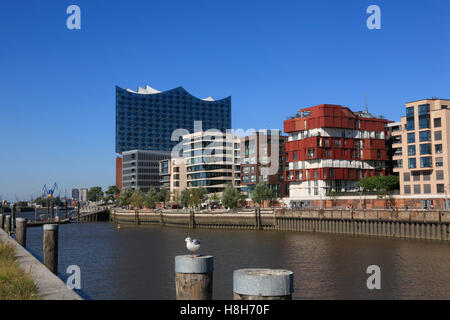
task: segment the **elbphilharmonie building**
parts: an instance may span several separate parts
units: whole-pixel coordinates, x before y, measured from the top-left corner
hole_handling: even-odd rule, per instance
[[[139,188],[146,193],[151,187],[159,188],[159,161],[170,157],[170,152],[181,140],[181,135],[173,137],[173,132],[178,129],[184,129],[184,133],[194,133],[194,129],[199,130],[217,129],[223,132],[231,128],[231,96],[216,101],[211,97],[203,99],[194,96],[181,87],[162,92],[152,88],[148,85],[144,88],[138,87],[137,91],[116,87],[116,132],[115,151],[124,156],[116,158],[116,185],[120,188],[124,187]],[[201,128],[194,128],[194,123],[201,120]]]

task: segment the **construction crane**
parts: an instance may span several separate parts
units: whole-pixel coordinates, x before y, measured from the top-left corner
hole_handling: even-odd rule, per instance
[[[58,188],[56,181],[53,186],[51,188],[47,188],[46,183],[43,187],[42,189],[44,197],[52,198],[56,189]]]

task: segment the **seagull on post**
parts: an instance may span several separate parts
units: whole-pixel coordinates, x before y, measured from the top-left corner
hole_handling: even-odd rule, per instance
[[[187,249],[191,251],[193,253],[199,250],[200,246],[200,240],[196,239],[192,239],[189,237],[185,239]],[[193,258],[194,258],[194,255],[190,256]]]

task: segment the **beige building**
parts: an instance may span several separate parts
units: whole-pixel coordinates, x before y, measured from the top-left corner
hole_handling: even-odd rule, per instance
[[[159,171],[161,186],[167,188],[171,193],[171,199],[175,193],[179,193],[186,188],[187,184],[186,179],[186,168],[185,163],[183,158],[174,158],[170,159],[165,159],[160,161]]]
[[[409,196],[420,199],[446,198],[450,191],[450,163],[448,159],[450,144],[450,100],[431,98],[406,103],[406,116],[402,117],[400,123],[390,124],[393,140],[392,149],[393,147],[394,172],[399,173],[400,183],[400,195]]]
[[[234,134],[210,130],[212,131],[204,131],[186,135],[183,136],[183,156],[186,166],[187,184],[187,188],[204,187],[208,193],[221,193],[229,183],[240,189],[240,138]]]

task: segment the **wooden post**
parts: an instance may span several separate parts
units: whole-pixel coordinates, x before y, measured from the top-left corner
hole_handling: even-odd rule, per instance
[[[34,214],[35,212],[34,217],[35,217],[34,221],[37,221],[37,207],[34,208]]]
[[[4,215],[2,214],[0,214],[0,229],[4,229]]]
[[[26,240],[27,224],[27,220],[23,218],[16,218],[16,240],[22,247],[26,247]]]
[[[213,269],[213,256],[197,255],[198,256],[185,255],[175,257],[175,273],[176,295],[176,300],[212,300]]]
[[[190,214],[189,227],[191,228],[195,228],[195,217],[194,210],[190,210]]]
[[[12,209],[11,224],[11,232],[15,232],[15,227],[16,211],[16,204],[14,204]]]
[[[43,228],[44,230],[43,244],[44,258],[44,264],[49,270],[55,274],[57,274],[58,258],[58,224],[45,224]]]
[[[233,300],[292,300],[292,293],[294,292],[293,277],[293,272],[288,270],[272,269],[240,269],[233,272]]]
[[[5,217],[5,221],[4,228],[5,232],[10,233],[11,231],[11,215],[6,215]]]

